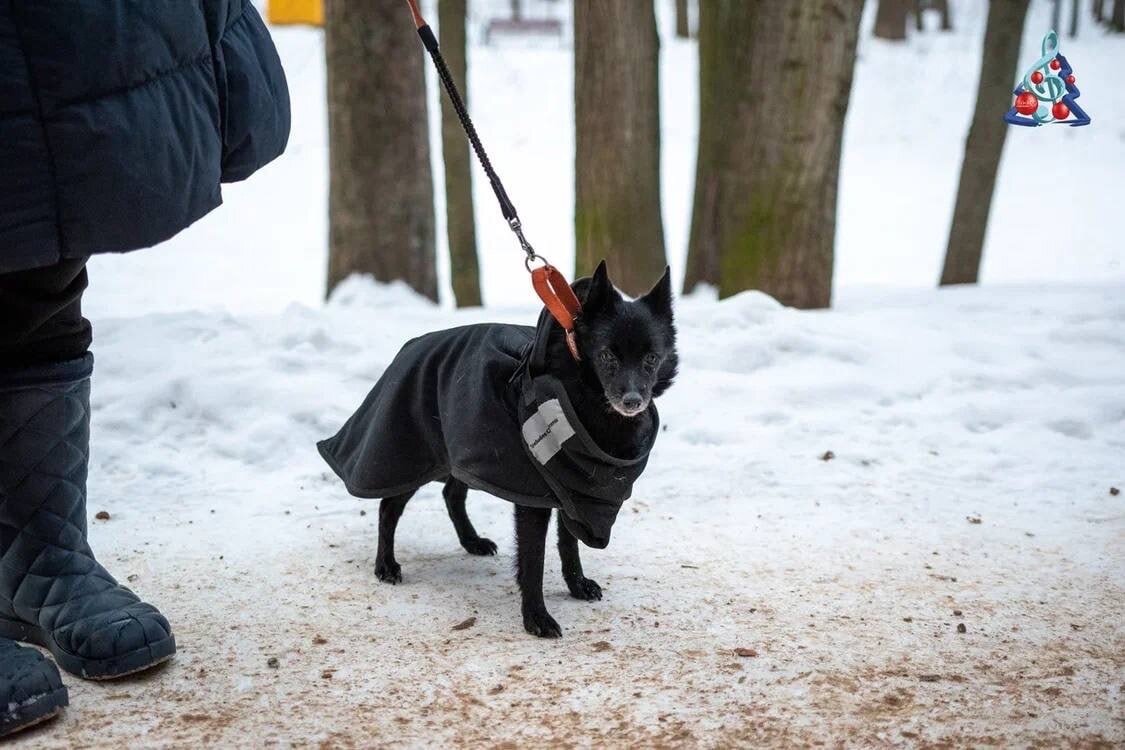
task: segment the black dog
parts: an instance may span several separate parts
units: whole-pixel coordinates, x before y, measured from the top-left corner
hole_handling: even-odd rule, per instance
[[[476,532],[464,507],[469,486],[516,502],[517,571],[525,629],[540,637],[559,637],[561,630],[544,605],[542,586],[546,536],[552,508],[558,508],[558,544],[564,578],[572,596],[589,601],[602,598],[599,585],[583,575],[577,541],[596,547],[606,546],[617,512],[645,465],[660,425],[652,400],[670,387],[677,370],[671,287],[668,270],[650,292],[636,301],[626,301],[609,281],[603,261],[592,276],[573,285],[583,307],[575,328],[580,360],[572,358],[562,329],[544,310],[537,327],[484,324],[428,334],[405,344],[360,408],[336,436],[319,444],[322,455],[355,496],[381,498],[375,575],[391,584],[403,580],[394,553],[394,531],[407,502],[428,481],[444,481],[443,495],[461,545],[472,555],[495,555],[496,545]]]

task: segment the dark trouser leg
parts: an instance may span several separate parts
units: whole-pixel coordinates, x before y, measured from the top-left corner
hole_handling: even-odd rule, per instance
[[[472,555],[495,555],[497,551],[496,545],[490,540],[479,536],[467,514],[466,501],[468,488],[466,484],[450,476],[446,481],[443,492],[448,512],[460,542],[464,549]]]
[[[0,275],[0,370],[64,362],[83,357],[91,344],[91,325],[81,314],[81,296],[87,285],[86,260],[65,260],[53,266]]]
[[[176,645],[166,618],[120,584],[96,560],[86,537],[86,480],[89,445],[90,326],[81,316],[80,299],[87,280],[82,261],[66,261],[50,268],[0,275],[0,636],[44,645],[61,668],[89,679],[110,679],[146,669],[173,656]]]
[[[561,637],[561,630],[558,624],[547,611],[543,597],[543,578],[546,537],[552,510],[516,505],[515,512],[517,548],[517,579],[521,593],[521,608],[525,628],[529,633],[541,637]]]
[[[567,530],[561,518],[561,511],[557,511],[556,517],[558,532],[558,548],[562,565],[562,573],[571,595],[575,598],[585,600],[600,600],[602,596],[601,588],[596,582],[584,576],[576,537]]]

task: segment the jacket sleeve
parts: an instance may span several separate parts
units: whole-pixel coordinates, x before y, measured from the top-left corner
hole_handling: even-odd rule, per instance
[[[242,181],[281,154],[286,147],[290,130],[290,99],[284,71],[269,32],[251,0],[218,0],[210,9],[219,34],[214,49],[223,133],[222,182]]]

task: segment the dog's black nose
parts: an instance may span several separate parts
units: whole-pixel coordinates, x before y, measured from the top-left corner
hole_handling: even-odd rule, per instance
[[[631,392],[624,395],[622,399],[622,406],[629,411],[636,411],[640,409],[644,402],[640,394],[635,392]]]

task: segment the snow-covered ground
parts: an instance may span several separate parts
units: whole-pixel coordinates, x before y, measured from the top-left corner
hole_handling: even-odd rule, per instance
[[[87,308],[96,329],[90,512],[108,511],[109,521],[91,521],[92,542],[108,566],[171,618],[181,649],[176,661],[140,679],[99,685],[68,679],[73,703],[61,720],[14,741],[14,746],[475,745],[489,746],[848,745],[1055,746],[1125,743],[1125,254],[1119,239],[1125,165],[1124,44],[1087,29],[1062,47],[1077,70],[1093,127],[1012,132],[1006,151],[980,287],[934,291],[979,63],[984,4],[958,2],[953,35],[930,34],[902,48],[863,39],[847,130],[841,190],[836,307],[799,313],[752,292],[722,302],[700,295],[678,302],[683,375],[659,404],[666,428],[606,551],[585,551],[586,572],[607,591],[601,603],[571,601],[551,556],[546,581],[548,607],[566,631],[561,641],[541,641],[523,634],[512,568],[511,505],[473,492],[469,508],[478,529],[501,546],[498,558],[470,558],[459,547],[435,485],[408,506],[397,541],[405,582],[393,588],[374,578],[377,502],[352,499],[318,457],[313,443],[337,430],[405,340],[424,331],[485,320],[528,323],[536,316],[516,251],[480,180],[477,211],[489,309],[456,312],[426,303],[403,288],[353,278],[323,305],[326,191],[322,40],[315,30],[275,29],[294,95],[294,131],[289,153],[248,182],[226,189],[227,205],[157,250],[94,261]],[[539,249],[565,268],[573,255],[569,45],[472,47],[473,106],[478,125]],[[679,268],[686,241],[694,155],[695,65],[692,43],[664,40],[665,215],[671,260]],[[1033,60],[1049,3],[1035,1],[1023,56]]]
[[[313,441],[335,432],[406,338],[438,327],[482,320],[530,321],[533,308],[449,313],[400,289],[354,280],[322,311],[294,305],[280,315],[168,314],[101,322],[96,380],[90,511],[107,510],[111,520],[92,522],[93,542],[111,568],[167,613],[175,626],[181,653],[166,669],[136,681],[90,685],[71,678],[72,705],[61,722],[23,740],[29,745],[230,745],[324,741],[329,745],[700,745],[918,742],[1009,746],[1124,741],[1125,494],[1111,495],[1110,486],[1125,487],[1125,285],[903,291],[850,301],[834,312],[796,312],[753,292],[719,303],[694,298],[679,305],[683,374],[660,404],[666,427],[605,552],[585,551],[586,571],[607,590],[603,602],[568,599],[552,554],[546,579],[548,607],[566,630],[561,641],[542,641],[523,634],[513,576],[511,504],[473,492],[469,507],[478,528],[501,545],[497,558],[472,558],[460,549],[435,484],[411,501],[397,537],[405,583],[391,587],[374,578],[377,502],[352,499],[320,460]]]

